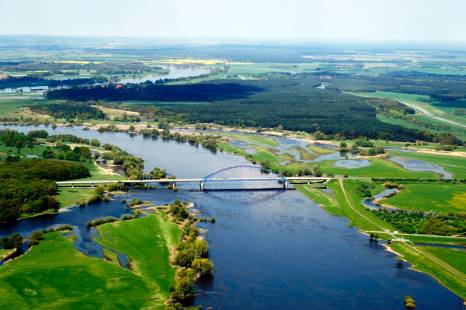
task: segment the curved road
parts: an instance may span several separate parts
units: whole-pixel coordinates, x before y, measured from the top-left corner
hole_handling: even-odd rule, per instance
[[[453,125],[458,126],[465,128],[466,128],[466,124],[462,124],[462,123],[447,119],[435,115],[431,112],[424,108],[420,107],[417,105],[403,101],[399,100],[397,101],[413,109],[418,113],[443,122]]]

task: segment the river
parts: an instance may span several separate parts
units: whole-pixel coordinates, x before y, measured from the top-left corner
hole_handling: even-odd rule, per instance
[[[416,300],[418,309],[464,309],[462,300],[427,275],[409,269],[409,265],[405,263],[399,264],[395,255],[384,250],[382,245],[372,243],[355,229],[348,227],[346,218],[330,216],[314,203],[295,191],[272,190],[266,191],[194,191],[182,187],[176,192],[164,189],[150,190],[133,190],[128,193],[128,200],[136,197],[159,204],[169,202],[176,198],[192,202],[206,216],[216,217],[216,224],[207,223],[200,225],[208,230],[207,235],[211,257],[215,265],[214,278],[199,285],[200,294],[196,299],[196,304],[224,309],[403,309],[403,297],[409,294]],[[93,131],[84,131],[79,128],[59,127],[54,130],[47,128],[50,133],[68,133],[87,138],[97,138],[103,143],[112,143],[144,159],[147,171],[156,165],[180,177],[201,177],[219,169],[231,166],[248,164],[243,158],[225,153],[213,153],[205,149],[169,141],[146,139],[140,136],[130,136],[124,133],[100,133]],[[0,234],[4,235],[15,231],[26,234],[33,230],[69,221],[75,226],[81,227],[89,218],[110,214],[117,215],[128,212],[118,200],[107,205],[103,203],[84,208],[72,208],[67,212],[24,220],[13,226],[0,226]],[[9,126],[13,129],[25,132],[46,127],[23,127]],[[87,245],[93,244],[91,240],[87,240]]]

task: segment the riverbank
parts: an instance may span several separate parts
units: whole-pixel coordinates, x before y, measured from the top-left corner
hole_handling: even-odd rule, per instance
[[[286,294],[298,290],[307,300],[318,299],[320,305],[326,305],[321,298],[321,284],[301,290],[302,282],[310,283],[325,270],[326,277],[320,281],[325,286],[327,277],[335,270],[342,268],[340,281],[347,284],[342,294],[347,302],[355,295],[354,284],[349,285],[350,279],[344,276],[344,270],[352,270],[357,273],[357,267],[367,263],[384,273],[384,281],[378,282],[381,276],[373,277],[362,271],[364,282],[357,283],[358,291],[369,282],[394,298],[392,304],[397,302],[396,295],[417,291],[422,296],[431,296],[431,294],[424,295],[425,290],[431,290],[451,301],[456,300],[454,295],[434,283],[427,277],[422,277],[422,285],[412,283],[406,278],[392,278],[393,272],[386,267],[393,261],[393,257],[386,257],[381,263],[377,262],[377,251],[367,252],[367,239],[345,227],[345,222],[341,219],[326,216],[307,199],[294,191],[285,192],[281,191],[262,193],[237,192],[233,195],[229,192],[208,192],[204,193],[187,191],[181,189],[177,192],[163,190],[153,191],[132,191],[127,195],[134,197],[131,192],[137,192],[137,199],[153,201],[155,205],[168,203],[179,197],[189,201],[195,201],[207,215],[216,217],[219,225],[209,226],[209,238],[213,239],[212,259],[218,267],[215,278],[215,298],[201,295],[198,302],[207,305],[222,305],[230,304],[233,292],[245,297],[235,303],[238,307],[255,302],[257,295],[249,297],[248,292],[261,292],[262,300],[283,300],[284,295],[274,290],[274,285],[264,275],[280,269],[285,258],[289,262],[289,254],[304,243],[311,249],[322,249],[322,240],[331,236],[331,242],[311,267],[309,261],[317,258],[314,250],[300,256],[284,282],[280,280],[279,287],[287,287]],[[128,151],[144,159],[149,170],[155,166],[164,168],[180,177],[202,176],[222,168],[248,164],[243,158],[219,152],[215,153],[200,147],[196,148],[186,144],[160,139],[152,139],[137,135],[128,135],[124,133],[97,133],[76,128],[57,127],[57,132],[81,135],[87,138],[101,138],[104,143],[113,142],[120,147],[128,147]],[[94,218],[98,212],[102,216],[121,216],[121,211],[113,213],[112,208],[120,208],[121,204],[116,201],[106,204],[92,205],[59,214],[57,220],[73,223],[79,214],[83,214],[86,220]],[[334,248],[339,248],[340,254],[348,258],[346,267],[341,267],[341,263],[329,266],[329,260],[335,256]],[[363,309],[373,308],[374,302],[380,303],[372,298],[372,292],[367,292],[367,297],[372,303]],[[238,260],[231,261],[230,257],[236,257],[239,246],[243,249],[243,256]],[[385,287],[386,278],[397,283],[396,287]],[[251,274],[257,279],[256,284],[247,282]],[[364,261],[351,261],[351,257],[364,257]],[[352,235],[351,244],[347,244],[348,234]],[[343,209],[336,198],[336,202],[336,208]],[[360,310],[360,298],[352,304],[357,304]],[[275,258],[278,252],[282,253],[278,260]],[[266,246],[272,241],[274,247]],[[384,295],[383,305],[388,301]],[[212,289],[204,288],[209,294]],[[65,220],[64,214],[71,214]],[[286,304],[292,307],[293,301]],[[298,237],[299,242],[292,243]],[[257,259],[259,250],[261,259]],[[272,274],[276,279],[279,274]],[[238,274],[238,270],[245,271]],[[248,275],[245,279],[242,274]],[[322,299],[329,300],[327,296]],[[421,305],[422,299],[418,298]],[[303,215],[305,220],[301,221]]]
[[[45,233],[36,245],[32,247],[24,254],[2,266],[0,270],[0,281],[6,285],[0,286],[0,306],[13,306],[20,308],[53,303],[60,307],[99,305],[99,307],[118,308],[164,308],[175,292],[179,292],[178,287],[182,286],[179,273],[185,270],[176,263],[180,245],[184,242],[187,224],[185,221],[179,222],[171,210],[177,203],[167,207],[143,209],[144,217],[116,221],[97,226],[95,240],[103,249],[103,258],[89,256],[79,251],[73,244],[77,238],[76,234],[53,232]],[[34,273],[34,281],[29,277]],[[189,216],[190,221],[195,219]]]
[[[371,212],[361,205],[362,197],[357,195],[356,184],[357,181],[340,179],[330,182],[329,187],[333,192],[332,196],[323,194],[321,190],[313,188],[308,185],[301,185],[297,186],[298,190],[309,198],[317,201],[328,212],[334,215],[344,216],[348,218],[350,225],[357,227],[363,234],[374,236],[383,240],[390,242],[388,249],[392,251],[412,264],[414,269],[428,274],[464,299],[466,299],[466,278],[464,262],[456,258],[456,265],[452,266],[449,262],[444,260],[449,259],[449,253],[444,253],[443,257],[439,257],[434,253],[429,253],[425,250],[415,246],[415,242],[430,242],[437,243],[466,242],[466,238],[461,239],[457,239],[439,236],[432,236],[415,234],[411,238],[411,234],[399,234],[394,227],[378,218]],[[464,257],[465,251],[454,254]]]

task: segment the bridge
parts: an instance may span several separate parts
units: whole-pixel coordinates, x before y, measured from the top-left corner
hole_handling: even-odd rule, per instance
[[[206,184],[212,182],[260,182],[273,181],[283,185],[283,189],[288,189],[290,184],[308,182],[327,182],[333,178],[326,177],[304,176],[289,177],[274,175],[270,177],[257,176],[249,177],[232,177],[220,178],[215,176],[229,170],[241,168],[249,168],[262,169],[262,166],[241,165],[243,166],[235,166],[222,169],[201,178],[171,178],[149,179],[145,179],[133,180],[129,179],[117,180],[83,180],[57,181],[56,184],[60,187],[70,187],[79,186],[83,187],[88,186],[93,187],[97,185],[114,184],[132,185],[145,184],[145,185],[157,183],[162,184],[170,184],[168,185],[175,190],[177,183],[198,183],[201,191],[206,190]]]

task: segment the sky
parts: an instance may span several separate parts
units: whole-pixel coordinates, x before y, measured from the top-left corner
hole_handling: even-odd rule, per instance
[[[0,0],[0,34],[24,34],[78,36],[105,36],[128,37],[233,39],[256,40],[331,40],[386,41],[441,41],[466,42],[466,0],[267,0],[73,0]]]

